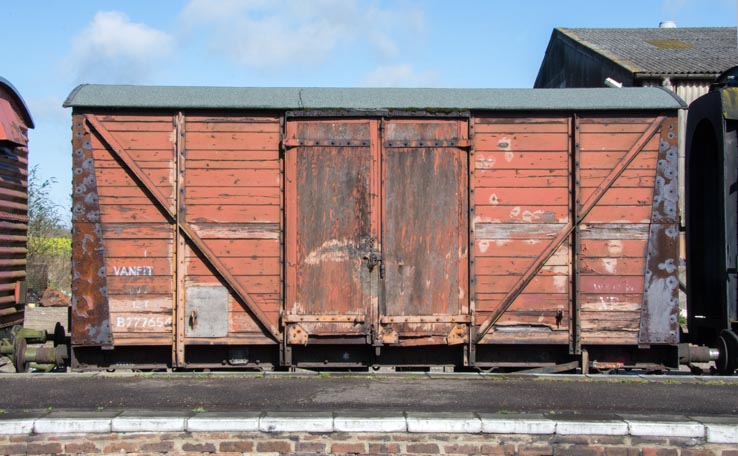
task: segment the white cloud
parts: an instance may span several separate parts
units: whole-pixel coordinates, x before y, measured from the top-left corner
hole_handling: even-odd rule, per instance
[[[170,55],[174,47],[174,40],[169,34],[140,23],[131,22],[126,14],[116,11],[98,12],[88,26],[74,39],[72,53],[65,63],[78,75],[78,79],[93,82],[137,83],[145,82],[165,58]]]
[[[390,66],[380,66],[368,74],[362,83],[363,86],[372,87],[436,87],[440,84],[438,76],[435,72],[429,71],[418,73],[408,64],[401,64]]]
[[[36,124],[43,122],[55,122],[66,126],[70,121],[70,115],[67,109],[62,106],[63,100],[56,97],[48,97],[44,98],[32,99],[27,100],[30,113]]]
[[[401,37],[423,28],[423,17],[421,11],[382,9],[362,0],[315,0],[311,1],[291,0],[228,0],[220,2],[211,2],[207,0],[191,0],[185,8],[181,17],[185,30],[191,32],[204,31],[209,50],[216,54],[224,55],[239,65],[257,69],[272,69],[293,67],[297,64],[320,65],[340,50],[363,45],[369,47],[381,59],[392,59],[399,55]]]

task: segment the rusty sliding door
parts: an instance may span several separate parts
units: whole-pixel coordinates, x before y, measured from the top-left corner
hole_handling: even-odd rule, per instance
[[[305,345],[327,339],[343,343],[370,343],[378,274],[378,192],[378,121],[373,119],[293,120],[287,122],[285,143],[286,207],[287,215],[286,236],[287,281],[285,306],[283,317],[288,344]]]
[[[385,122],[383,130],[382,240],[383,252],[383,294],[379,303],[381,343],[402,345],[459,344],[468,341],[469,308],[468,291],[468,210],[467,183],[468,161],[468,124],[466,120],[432,119],[399,119]]]

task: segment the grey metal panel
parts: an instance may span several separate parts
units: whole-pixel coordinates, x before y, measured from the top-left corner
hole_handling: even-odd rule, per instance
[[[186,337],[203,337],[214,338],[227,336],[228,330],[228,292],[224,286],[210,286],[208,287],[190,287],[186,289],[185,296],[186,317],[185,332]]]
[[[677,109],[685,107],[683,102],[667,91],[652,88],[594,89],[568,89],[552,90],[530,89],[435,89],[421,88],[415,89],[393,88],[248,88],[214,87],[136,86],[113,85],[80,85],[72,92],[64,103],[65,107],[134,108],[167,109],[264,109],[283,110],[322,109],[373,110],[415,110],[434,109],[438,110],[543,111],[582,110],[630,110]]]

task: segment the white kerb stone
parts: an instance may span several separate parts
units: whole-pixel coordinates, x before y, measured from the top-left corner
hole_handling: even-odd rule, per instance
[[[46,417],[35,420],[34,427],[34,432],[41,434],[56,434],[79,433],[107,433],[111,432],[111,424],[112,418],[54,418]]]
[[[247,414],[215,413],[202,413],[192,417],[187,420],[187,431],[192,432],[254,432],[259,431],[259,423],[260,413]]]
[[[186,427],[186,417],[154,417],[120,416],[113,419],[111,426],[113,432],[178,432],[185,431]]]
[[[407,424],[405,416],[365,418],[345,416],[336,416],[334,419],[334,430],[337,432],[379,432],[383,433],[396,432],[407,432]]]
[[[628,424],[622,421],[558,421],[556,424],[556,433],[562,435],[610,435],[621,436],[628,435]]]
[[[0,421],[0,433],[5,435],[10,434],[29,434],[33,431],[34,425],[34,419],[15,419],[11,420],[4,420]]]
[[[482,430],[482,424],[480,418],[463,416],[455,417],[431,417],[407,415],[407,431],[413,433],[480,433]]]
[[[703,424],[692,421],[679,422],[626,420],[628,425],[630,434],[634,436],[651,436],[672,437],[695,438],[705,438],[705,428]]]
[[[263,432],[300,432],[323,433],[333,432],[333,416],[271,416],[267,415],[262,417],[259,422],[259,430]]]
[[[505,434],[555,434],[556,424],[553,420],[543,418],[537,419],[510,419],[485,417],[481,416],[482,433]]]
[[[705,423],[707,443],[717,443],[738,444],[738,424],[727,424]]]

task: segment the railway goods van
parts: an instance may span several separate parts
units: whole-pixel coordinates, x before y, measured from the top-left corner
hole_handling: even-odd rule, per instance
[[[280,369],[284,368],[359,369],[386,366],[398,368],[437,366],[452,369],[539,369],[554,371],[639,367],[672,368],[691,353],[679,344],[677,178],[677,113],[685,104],[661,88],[532,90],[429,89],[236,88],[81,85],[64,102],[72,109],[73,191],[73,290],[71,316],[72,366],[78,370],[122,367],[191,369],[220,368]],[[709,356],[693,347],[692,359]]]
[[[9,81],[0,76],[0,334],[7,335],[13,326],[23,325],[25,305],[26,248],[28,225],[28,130],[35,126],[26,105],[18,92]]]

